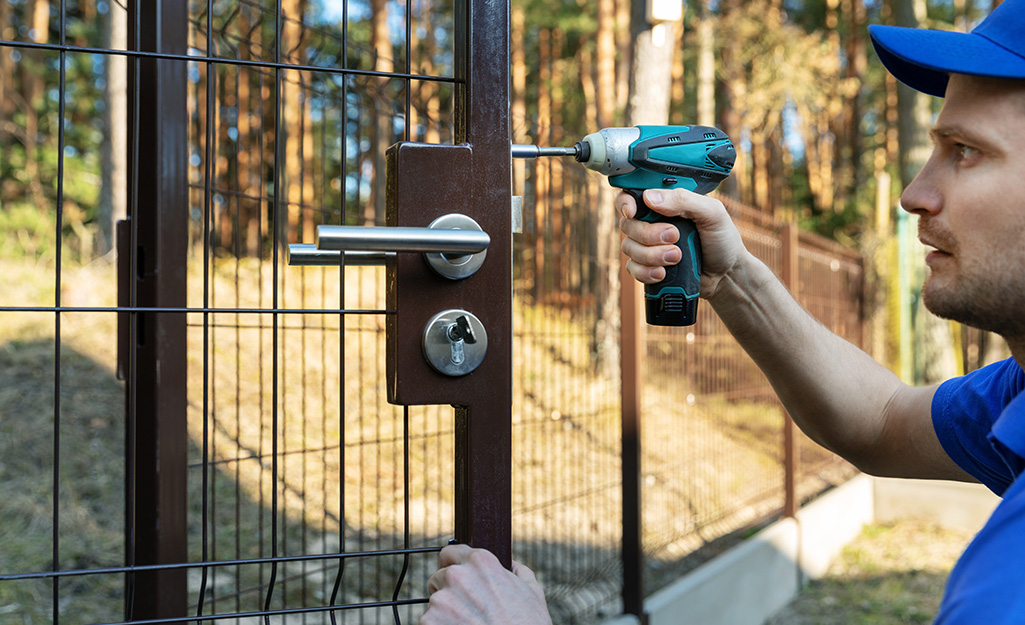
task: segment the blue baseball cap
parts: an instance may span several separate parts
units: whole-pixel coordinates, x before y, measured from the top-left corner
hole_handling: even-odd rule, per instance
[[[1025,0],[1006,0],[970,33],[944,31],[875,25],[869,26],[869,33],[879,58],[890,73],[912,89],[943,98],[950,73],[1000,78],[1025,79]]]

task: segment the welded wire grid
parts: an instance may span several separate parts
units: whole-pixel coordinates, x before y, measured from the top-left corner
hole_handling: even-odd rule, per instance
[[[798,249],[798,301],[814,316],[835,333],[857,346],[865,348],[865,263],[861,256],[829,240],[806,233],[800,233]],[[824,449],[802,434],[798,437],[799,451],[797,470],[797,496],[800,501],[806,501],[823,490],[854,474],[853,467],[838,456]]]
[[[618,334],[618,292],[610,281],[616,279],[618,235],[603,245],[594,234],[600,180],[577,164],[554,159],[527,162],[523,188],[514,190],[524,196],[524,233],[515,237],[514,323],[513,500],[514,557],[533,567],[543,585],[554,623],[597,623],[619,612],[622,581],[619,548],[622,535]]]
[[[406,602],[422,602],[441,538],[451,535],[451,409],[399,409],[386,405],[383,378],[383,274],[380,268],[290,269],[258,252],[256,267],[245,266],[241,230],[256,228],[258,243],[287,231],[288,242],[311,241],[317,223],[383,224],[384,148],[396,141],[429,138],[437,142],[452,141],[452,4],[335,3],[335,26],[320,26],[312,4],[293,2],[272,7],[244,1],[232,6],[207,5],[194,13],[190,47],[199,55],[261,61],[255,65],[192,64],[196,111],[206,104],[205,125],[197,123],[190,142],[202,155],[196,168],[206,166],[205,185],[193,187],[194,205],[202,198],[205,244],[203,298],[225,297],[230,308],[247,299],[241,278],[260,284],[257,305],[303,309],[343,309],[347,314],[283,315],[276,337],[265,316],[251,321],[227,315],[222,336],[217,318],[204,325],[203,438],[208,449],[200,458],[220,459],[224,468],[212,473],[209,462],[192,463],[204,483],[202,560],[242,559],[248,555],[273,558],[322,553],[359,552],[370,555],[341,563],[333,557],[290,566],[231,567],[218,579],[202,579],[200,593],[212,612],[242,612],[249,592],[271,611],[318,605],[382,606],[352,614],[362,622],[410,618],[423,608],[398,608]],[[286,206],[273,217],[289,220],[268,234],[255,219],[265,212],[245,206],[256,198],[262,206]],[[273,144],[255,152],[262,158],[273,154],[272,162],[242,163],[237,148],[272,138]],[[222,267],[209,236],[221,236],[222,247],[230,233],[233,266]],[[239,395],[254,400],[262,418],[247,421]],[[259,499],[257,524],[240,510],[247,496]],[[447,80],[427,81],[410,78],[414,63]],[[386,11],[387,36],[371,33],[375,11]],[[250,394],[235,391],[244,379],[266,379],[270,379]],[[221,370],[236,379],[219,395]],[[218,472],[232,470],[225,486],[218,487]],[[260,176],[273,169],[269,195]],[[267,92],[274,91],[275,108],[266,110]],[[235,279],[235,285],[217,285],[221,278]],[[281,250],[280,237],[270,250]],[[262,353],[252,358],[254,343]]]
[[[604,183],[575,164],[539,159],[518,172],[514,163],[514,192],[524,197],[523,234],[516,236],[514,386],[514,556],[532,566],[543,584],[554,621],[565,623],[597,623],[620,612],[623,571],[619,552],[623,538],[618,288],[609,280],[617,279],[618,235],[603,244],[595,230],[603,206],[598,197]],[[641,422],[642,490],[641,506],[646,594],[656,590],[734,543],[733,538],[780,514],[784,506],[783,412],[768,382],[706,303],[700,304],[697,325],[686,328],[646,327],[647,336]],[[801,300],[825,323],[856,343],[860,341],[861,258],[818,238],[802,236],[799,249]],[[784,252],[779,223],[754,209],[726,201],[749,249],[778,273],[782,272]],[[800,436],[799,496],[804,499],[852,475],[852,468]]]
[[[708,305],[700,304],[697,324],[689,328],[648,328],[644,417],[642,425],[644,521],[643,547],[646,554],[646,592],[651,592],[724,550],[751,529],[782,513],[785,501],[784,412],[767,380]],[[826,326],[860,346],[862,329],[863,265],[861,257],[817,236],[801,234],[798,245],[798,299]],[[852,476],[855,469],[798,432],[797,497],[803,501]],[[725,201],[750,251],[782,276],[785,251],[780,224],[736,202]]]
[[[188,1],[188,55],[154,55],[188,65],[188,129],[177,129],[187,143],[190,224],[186,308],[163,312],[187,314],[189,459],[187,512],[189,539],[189,560],[166,565],[187,575],[189,613],[181,621],[222,622],[262,615],[264,622],[411,622],[422,609],[437,550],[452,533],[452,409],[397,408],[384,401],[383,269],[370,267],[296,268],[286,266],[283,250],[288,242],[310,241],[316,224],[381,224],[383,217],[384,147],[403,139],[452,142],[454,13],[451,0],[392,2],[285,0]],[[137,73],[138,52],[112,44],[109,29],[87,27],[93,21],[130,28],[127,4],[116,2],[0,0],[0,50],[5,66],[37,77],[51,110],[37,129],[17,115],[4,120],[51,149],[56,185],[54,202],[38,208],[53,217],[57,235],[54,250],[38,251],[33,274],[49,275],[49,289],[7,293],[0,316],[41,335],[28,351],[36,356],[27,372],[35,384],[25,407],[5,395],[4,416],[26,409],[42,419],[5,447],[5,467],[45,467],[49,484],[26,493],[46,503],[11,510],[0,555],[0,611],[13,622],[121,622],[150,598],[133,596],[125,544],[124,506],[134,498],[131,461],[125,462],[124,386],[113,380],[116,303],[115,277],[109,263],[87,263],[77,231],[69,233],[64,216],[82,203],[69,155],[97,152],[97,138],[79,130],[90,126],[107,140],[126,120],[92,121],[84,109],[93,98],[112,109],[100,87],[117,63]],[[28,358],[22,340],[8,344],[15,365]],[[129,157],[144,159],[150,146],[135,145]],[[154,106],[128,93],[130,107]],[[63,257],[75,239],[76,265]]]

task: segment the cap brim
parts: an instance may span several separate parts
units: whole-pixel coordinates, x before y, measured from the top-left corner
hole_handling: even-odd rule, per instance
[[[896,27],[892,26],[872,25],[869,29],[870,36],[879,58],[888,71],[901,82],[916,90],[943,98],[950,73],[1007,78],[1025,78],[1025,59],[977,34]]]

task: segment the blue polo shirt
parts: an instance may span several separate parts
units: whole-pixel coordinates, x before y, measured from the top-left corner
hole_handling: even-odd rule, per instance
[[[1025,478],[1019,479],[1025,471],[1025,386],[1025,374],[1012,358],[943,383],[936,392],[932,406],[933,424],[944,449],[958,465],[1004,499],[962,555],[950,575],[935,625],[997,625],[1025,623]]]

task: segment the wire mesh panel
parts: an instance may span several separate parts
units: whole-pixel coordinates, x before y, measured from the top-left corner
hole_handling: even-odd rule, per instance
[[[831,241],[812,235],[801,233],[798,248],[798,300],[807,310],[833,332],[859,347],[864,347],[864,299],[865,263],[861,256]],[[797,482],[797,495],[800,501],[805,501],[826,488],[851,475],[853,467],[844,460],[813,442],[807,436],[801,435],[798,440],[800,445]]]
[[[148,618],[174,622],[413,622],[422,609],[437,551],[472,512],[455,513],[458,441],[470,436],[448,406],[399,408],[386,403],[385,271],[378,266],[288,267],[286,244],[312,241],[316,226],[385,224],[385,148],[400,139],[450,145],[467,139],[466,80],[460,77],[460,32],[469,4],[452,0],[162,0],[0,0],[0,495],[0,614],[4,622],[117,623]],[[516,247],[515,489],[512,493],[517,556],[539,572],[557,622],[597,622],[620,611],[623,531],[615,244],[596,235],[599,181],[571,164],[538,162],[527,183],[525,230]],[[644,414],[644,541],[650,573],[676,570],[706,556],[699,548],[771,516],[781,508],[781,412],[760,375],[705,306],[696,327],[680,330],[649,329]],[[849,313],[860,294],[860,266],[853,256],[806,241],[800,266],[802,302],[844,334],[856,338],[861,320]],[[772,223],[734,206],[747,245],[779,272],[783,252]],[[508,168],[503,156],[487,163],[468,183]],[[505,470],[505,455],[483,455],[482,471]],[[489,137],[494,154],[507,150],[507,132]],[[510,221],[498,192],[494,221]],[[808,493],[823,473],[811,463]],[[476,33],[502,43],[500,29]],[[507,97],[490,103],[503,116]]]
[[[424,608],[427,575],[436,567],[436,552],[453,533],[453,417],[451,407],[395,407],[386,402],[384,371],[384,268],[363,266],[292,268],[285,266],[285,244],[310,239],[316,224],[383,224],[385,148],[398,140],[455,141],[456,27],[457,11],[453,1],[201,0],[170,2],[67,0],[0,0],[0,116],[3,120],[4,214],[31,220],[3,232],[23,240],[4,264],[3,339],[3,487],[13,495],[4,507],[0,556],[0,604],[5,622],[111,623],[143,618],[236,623],[260,615],[265,622],[412,622]],[[115,264],[114,219],[127,216]]]
[[[101,157],[111,148],[102,133],[110,108],[102,78],[104,58],[75,48],[103,45],[105,16],[93,5],[60,15],[49,2],[0,2],[0,173],[0,264],[0,497],[0,575],[0,621],[16,623],[57,622],[64,613],[64,622],[119,620],[123,610],[123,573],[115,569],[124,564],[124,386],[116,379],[114,306],[116,301],[113,267],[101,258],[110,247],[111,230],[91,227],[97,207],[109,203]],[[89,575],[72,575],[75,570],[95,572]]]
[[[424,408],[400,410],[385,403],[383,344],[383,269],[366,267],[282,269],[281,244],[312,239],[316,224],[383,224],[384,148],[401,139],[453,140],[453,8],[451,3],[317,3],[295,1],[279,3],[194,3],[190,8],[190,50],[203,60],[190,61],[190,206],[195,240],[203,240],[202,268],[190,281],[191,306],[232,313],[208,313],[194,324],[189,343],[206,355],[193,368],[204,392],[190,401],[192,438],[203,440],[204,450],[190,465],[190,485],[202,485],[203,497],[189,509],[204,534],[190,557],[204,561],[270,560],[201,570],[196,600],[213,613],[252,611],[252,607],[284,613],[320,605],[384,606],[360,610],[353,618],[371,622],[415,614],[389,605],[421,600],[441,537],[451,535],[452,436],[451,409]],[[310,557],[338,553],[362,553],[361,558]],[[323,620],[324,612],[303,616]]]
[[[699,306],[697,324],[686,328],[648,327],[642,430],[644,525],[643,543],[648,577],[645,587],[649,592],[713,556],[730,543],[722,539],[777,515],[783,506],[783,412],[767,380],[707,304]],[[781,265],[780,239],[730,204],[747,248],[777,273]]]
[[[649,593],[710,558],[735,542],[730,537],[740,536],[784,511],[786,474],[784,428],[785,413],[768,381],[708,305],[699,309],[698,323],[688,328],[648,328],[643,428],[644,539]],[[860,345],[862,328],[863,262],[860,256],[814,235],[802,235],[796,249],[787,250],[780,224],[751,208],[724,199],[748,249],[778,275],[783,275],[785,253],[799,256],[798,300],[831,330]],[[852,476],[854,468],[798,432],[797,497],[802,501]]]
[[[618,546],[622,537],[617,298],[610,288],[617,278],[618,264],[608,250],[600,248],[594,226],[598,178],[587,174],[579,165],[551,160],[537,161],[524,189],[524,233],[516,238],[514,389],[514,532],[516,557],[533,568],[543,584],[554,623],[589,623],[619,613],[619,596],[622,580]]]
[[[623,610],[623,492],[619,352],[618,265],[613,246],[601,247],[596,225],[602,181],[572,163],[538,161],[525,171],[523,234],[517,237],[515,314],[514,497],[516,554],[539,574],[555,622],[596,623]],[[640,510],[644,559],[644,589],[648,594],[722,551],[742,536],[784,511],[784,413],[768,381],[707,304],[701,304],[696,325],[684,328],[647,326],[641,415],[641,474],[630,478],[641,482]],[[801,298],[823,322],[857,342],[861,329],[861,259],[856,255],[811,236],[800,240],[801,276]],[[725,200],[748,248],[781,275],[785,253],[779,223],[751,208]],[[804,499],[852,475],[852,468],[800,435],[799,494]],[[830,281],[814,272],[827,271]]]

